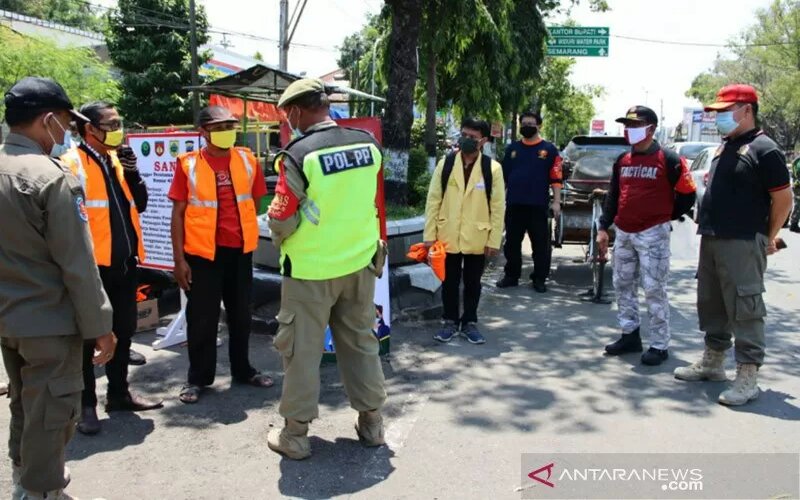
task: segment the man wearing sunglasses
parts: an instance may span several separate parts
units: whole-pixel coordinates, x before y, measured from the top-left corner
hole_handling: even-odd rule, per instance
[[[114,356],[105,369],[108,382],[106,411],[141,411],[159,408],[162,401],[149,401],[129,391],[127,379],[131,339],[136,330],[137,316],[136,291],[138,283],[137,260],[144,260],[144,250],[138,215],[146,209],[148,196],[146,187],[138,172],[135,154],[128,148],[122,149],[124,133],[120,116],[114,106],[106,102],[98,101],[81,106],[80,111],[89,121],[78,121],[77,126],[82,142],[78,148],[74,148],[62,158],[79,180],[86,194],[86,205],[95,258],[105,290],[113,307],[113,328],[118,340]],[[97,401],[94,371],[91,361],[93,347],[88,342],[84,347],[82,412],[77,431],[87,435],[97,434],[101,429],[96,410]]]

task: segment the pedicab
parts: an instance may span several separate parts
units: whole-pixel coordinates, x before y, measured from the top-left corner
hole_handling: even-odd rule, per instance
[[[601,255],[596,240],[605,200],[609,187],[614,162],[622,154],[628,151],[630,147],[624,137],[610,136],[575,136],[562,153],[563,165],[562,211],[556,220],[553,235],[553,247],[560,248],[564,245],[581,245],[584,249],[584,256],[581,260],[589,265],[592,275],[592,287],[582,296],[582,300],[593,303],[606,304],[610,302],[604,296],[605,281],[604,274],[607,258]],[[613,243],[614,231],[609,231],[610,242],[609,247]]]

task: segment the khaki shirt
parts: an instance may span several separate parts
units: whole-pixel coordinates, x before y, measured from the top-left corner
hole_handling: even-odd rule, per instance
[[[104,291],[94,259],[84,203],[84,194],[79,182],[63,164],[48,157],[38,144],[22,135],[11,133],[0,147],[0,254],[0,336],[10,338],[79,335],[86,339],[93,339],[112,331],[112,308]]]

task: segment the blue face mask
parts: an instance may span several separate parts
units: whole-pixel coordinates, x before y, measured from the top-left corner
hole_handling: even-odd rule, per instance
[[[731,134],[740,124],[735,120],[734,116],[734,111],[726,111],[724,112],[717,112],[716,117],[716,126],[718,130],[722,136],[727,136]]]
[[[72,146],[72,139],[71,141],[72,134],[67,132],[58,121],[52,113],[45,118],[45,124],[47,127],[47,121],[50,120],[54,121],[58,127],[63,132],[62,139],[60,142],[54,137],[49,128],[46,128],[51,139],[54,143],[49,153],[52,158],[59,158],[68,152],[69,152]]]
[[[292,139],[297,139],[304,136],[304,133],[298,128],[293,126],[290,119],[289,118],[287,114],[287,122],[290,128],[292,136]]]

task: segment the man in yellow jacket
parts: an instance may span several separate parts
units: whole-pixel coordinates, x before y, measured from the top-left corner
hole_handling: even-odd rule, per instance
[[[427,198],[424,237],[426,245],[431,246],[437,239],[446,245],[445,278],[442,289],[443,303],[443,327],[433,338],[441,342],[449,342],[459,331],[471,344],[484,344],[485,340],[477,327],[477,311],[481,290],[481,279],[487,258],[498,254],[501,244],[505,207],[505,188],[501,165],[480,152],[490,136],[490,125],[484,120],[464,119],[461,125],[461,136],[459,140],[459,152],[448,156],[440,161],[433,174]],[[463,299],[464,311],[460,314],[459,290],[463,278],[464,285]]]

